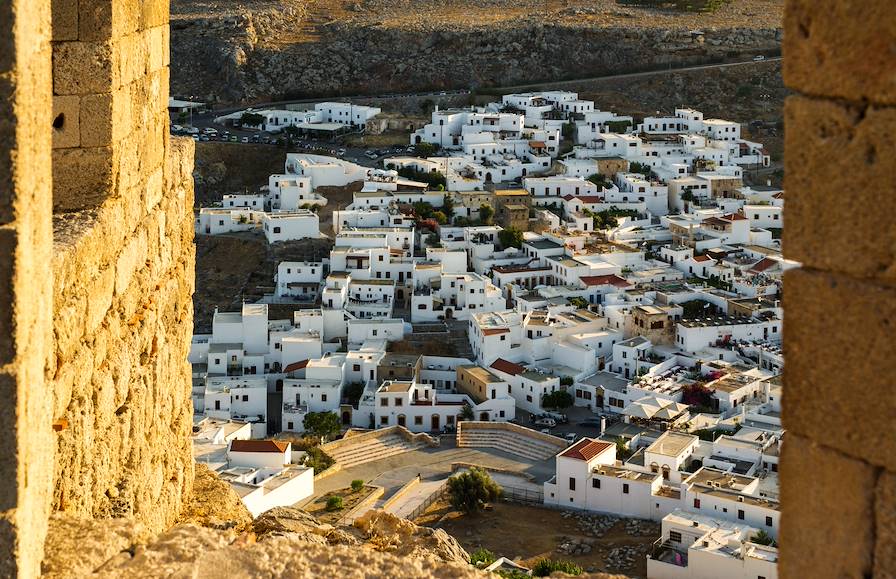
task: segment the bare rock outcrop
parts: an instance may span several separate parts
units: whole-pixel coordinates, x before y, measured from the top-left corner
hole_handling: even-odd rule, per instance
[[[371,510],[354,522],[354,526],[363,532],[368,543],[378,550],[387,551],[402,557],[419,558],[436,557],[444,561],[463,563],[468,563],[470,559],[469,555],[454,538],[443,530],[419,526],[412,522],[381,510]]]
[[[190,523],[205,527],[220,529],[233,529],[238,531],[247,530],[252,523],[252,516],[232,487],[217,476],[205,464],[197,463],[195,467],[195,476],[193,486],[193,493],[189,502],[181,513],[178,523]]]

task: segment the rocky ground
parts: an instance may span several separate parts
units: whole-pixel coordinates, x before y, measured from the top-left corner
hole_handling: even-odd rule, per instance
[[[329,96],[504,85],[558,78],[577,78],[648,68],[668,63],[679,64],[708,61],[779,50],[783,0],[737,0],[710,14],[639,8],[609,0],[373,0],[248,0],[239,4],[201,0],[172,0],[172,93],[213,102],[252,102],[310,96]]]
[[[42,575],[53,579],[89,577],[117,578],[151,577],[483,577],[469,565],[469,556],[456,540],[441,530],[423,527],[381,511],[370,511],[351,526],[335,526],[323,523],[300,509],[283,507],[270,510],[253,520],[233,489],[199,463],[191,501],[185,507],[178,525],[163,534],[152,535],[140,524],[128,519],[86,520],[59,513],[51,518]]]

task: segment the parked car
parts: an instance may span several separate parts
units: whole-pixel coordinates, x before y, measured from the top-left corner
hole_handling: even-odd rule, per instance
[[[238,142],[239,139],[238,138],[236,135],[232,135],[230,138],[230,142]]]
[[[567,416],[562,413],[546,411],[540,417],[552,418],[559,424],[564,424],[569,422]]]
[[[568,445],[572,445],[578,439],[578,435],[572,432],[565,435],[565,438],[568,444]]]
[[[551,434],[551,432],[550,428],[544,428],[539,431],[545,434]]]
[[[180,125],[176,124],[172,125],[171,125],[170,129],[172,133],[176,133],[175,134],[183,132],[184,128]]]
[[[247,143],[249,142],[249,138],[247,136],[243,136],[241,139],[242,144],[243,143]]]
[[[556,426],[556,421],[552,418],[540,418],[534,423],[538,426],[552,428]]]
[[[766,57],[762,55],[758,55],[753,58],[753,61],[758,62],[763,61],[767,58]]]

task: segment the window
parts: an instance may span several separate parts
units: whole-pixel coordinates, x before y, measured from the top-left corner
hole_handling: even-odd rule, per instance
[[[418,310],[423,310],[427,309],[427,308],[426,304],[419,304],[418,306]]]
[[[681,543],[682,539],[682,536],[680,532],[676,531],[670,531],[669,534],[669,540],[672,542]]]
[[[423,417],[421,416],[415,416],[414,419],[414,424],[417,425],[422,425],[423,423]]]
[[[700,509],[701,503],[700,499],[698,498],[694,498],[693,503],[695,509]]]
[[[327,394],[321,394],[321,400],[322,402],[326,402],[327,400]]]
[[[402,398],[395,398],[395,406],[401,406],[403,405],[403,401]]]
[[[383,407],[387,407],[388,405],[388,398],[384,398],[381,398],[381,406]]]
[[[739,520],[744,520],[745,516],[745,514],[744,510],[740,509],[738,509],[738,513],[737,515]]]
[[[281,232],[281,228],[279,227],[274,227],[273,229],[273,233],[277,234]]]
[[[249,396],[247,395],[243,395],[243,400],[244,402],[248,402],[249,398]]]
[[[628,483],[624,483],[623,486],[623,494],[629,494],[629,485]]]
[[[601,483],[600,479],[596,478],[592,478],[592,487],[596,489],[600,489],[601,487]]]
[[[771,527],[773,526],[772,516],[766,516],[765,521],[766,526]]]
[[[293,430],[294,428],[294,423],[291,421],[290,420],[287,424],[287,429],[289,430]]]
[[[569,480],[569,490],[573,491],[576,490],[576,481],[574,477],[570,477]]]
[[[380,423],[381,425],[385,425],[388,424],[388,417],[386,416],[381,416],[380,419]]]
[[[353,367],[353,371],[357,372],[361,370],[361,368],[360,364],[354,364]]]

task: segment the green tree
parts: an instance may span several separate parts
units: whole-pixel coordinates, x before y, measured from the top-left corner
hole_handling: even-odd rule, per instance
[[[624,460],[633,454],[633,451],[629,448],[627,443],[625,439],[621,436],[616,438],[615,442],[616,446],[616,450],[617,458]]]
[[[254,127],[259,126],[263,124],[265,120],[264,116],[260,114],[249,112],[244,112],[240,118],[240,124],[243,126],[249,126]]]
[[[494,213],[494,209],[489,205],[485,204],[481,204],[479,211],[480,220],[483,225],[491,225],[493,219]]]
[[[448,218],[445,213],[439,210],[437,210],[432,213],[432,217],[438,224],[443,225],[448,222]]]
[[[542,398],[542,406],[547,408],[562,409],[567,408],[573,405],[574,401],[572,396],[568,391],[558,390],[545,394]]]
[[[563,386],[569,386],[574,384],[574,378],[571,376],[563,376],[560,380],[560,384]]]
[[[335,463],[335,460],[331,457],[318,446],[306,448],[306,456],[304,460],[304,465],[313,469],[314,473],[316,474],[324,471]]]
[[[451,195],[445,195],[443,198],[443,202],[441,210],[446,214],[449,218],[453,216],[454,212],[454,201]]]
[[[681,197],[682,201],[689,202],[694,202],[696,198],[690,189],[687,189],[681,193]]]
[[[426,243],[431,247],[440,247],[441,245],[439,236],[435,233],[430,233],[426,238]]]
[[[364,390],[364,384],[361,382],[353,382],[348,384],[344,387],[343,396],[345,401],[353,406],[356,406],[360,400]]]
[[[362,489],[364,485],[364,481],[361,479],[355,479],[351,481],[351,487],[353,492],[358,492]]]
[[[520,248],[523,241],[523,236],[522,232],[512,227],[502,229],[498,234],[499,240],[503,248],[507,248],[511,247]]]
[[[469,420],[473,420],[474,414],[472,407],[468,404],[464,404],[460,413],[458,416],[458,421]]]
[[[336,413],[330,412],[310,412],[304,417],[303,424],[305,429],[309,434],[325,439],[340,432],[341,428],[341,424],[339,418]]]
[[[627,129],[632,123],[628,120],[622,120],[620,121],[608,121],[606,124],[608,131],[614,133],[624,133]]]
[[[438,151],[440,147],[435,144],[426,142],[422,142],[415,145],[415,151],[418,156],[423,157],[428,157],[434,155]]]
[[[492,479],[488,473],[481,469],[473,467],[470,471],[448,478],[447,486],[451,505],[456,509],[469,514],[482,511],[487,503],[497,500],[502,494],[501,487]]]
[[[609,179],[604,175],[600,173],[596,173],[589,176],[587,180],[593,183],[598,187],[603,188],[609,186]]]

